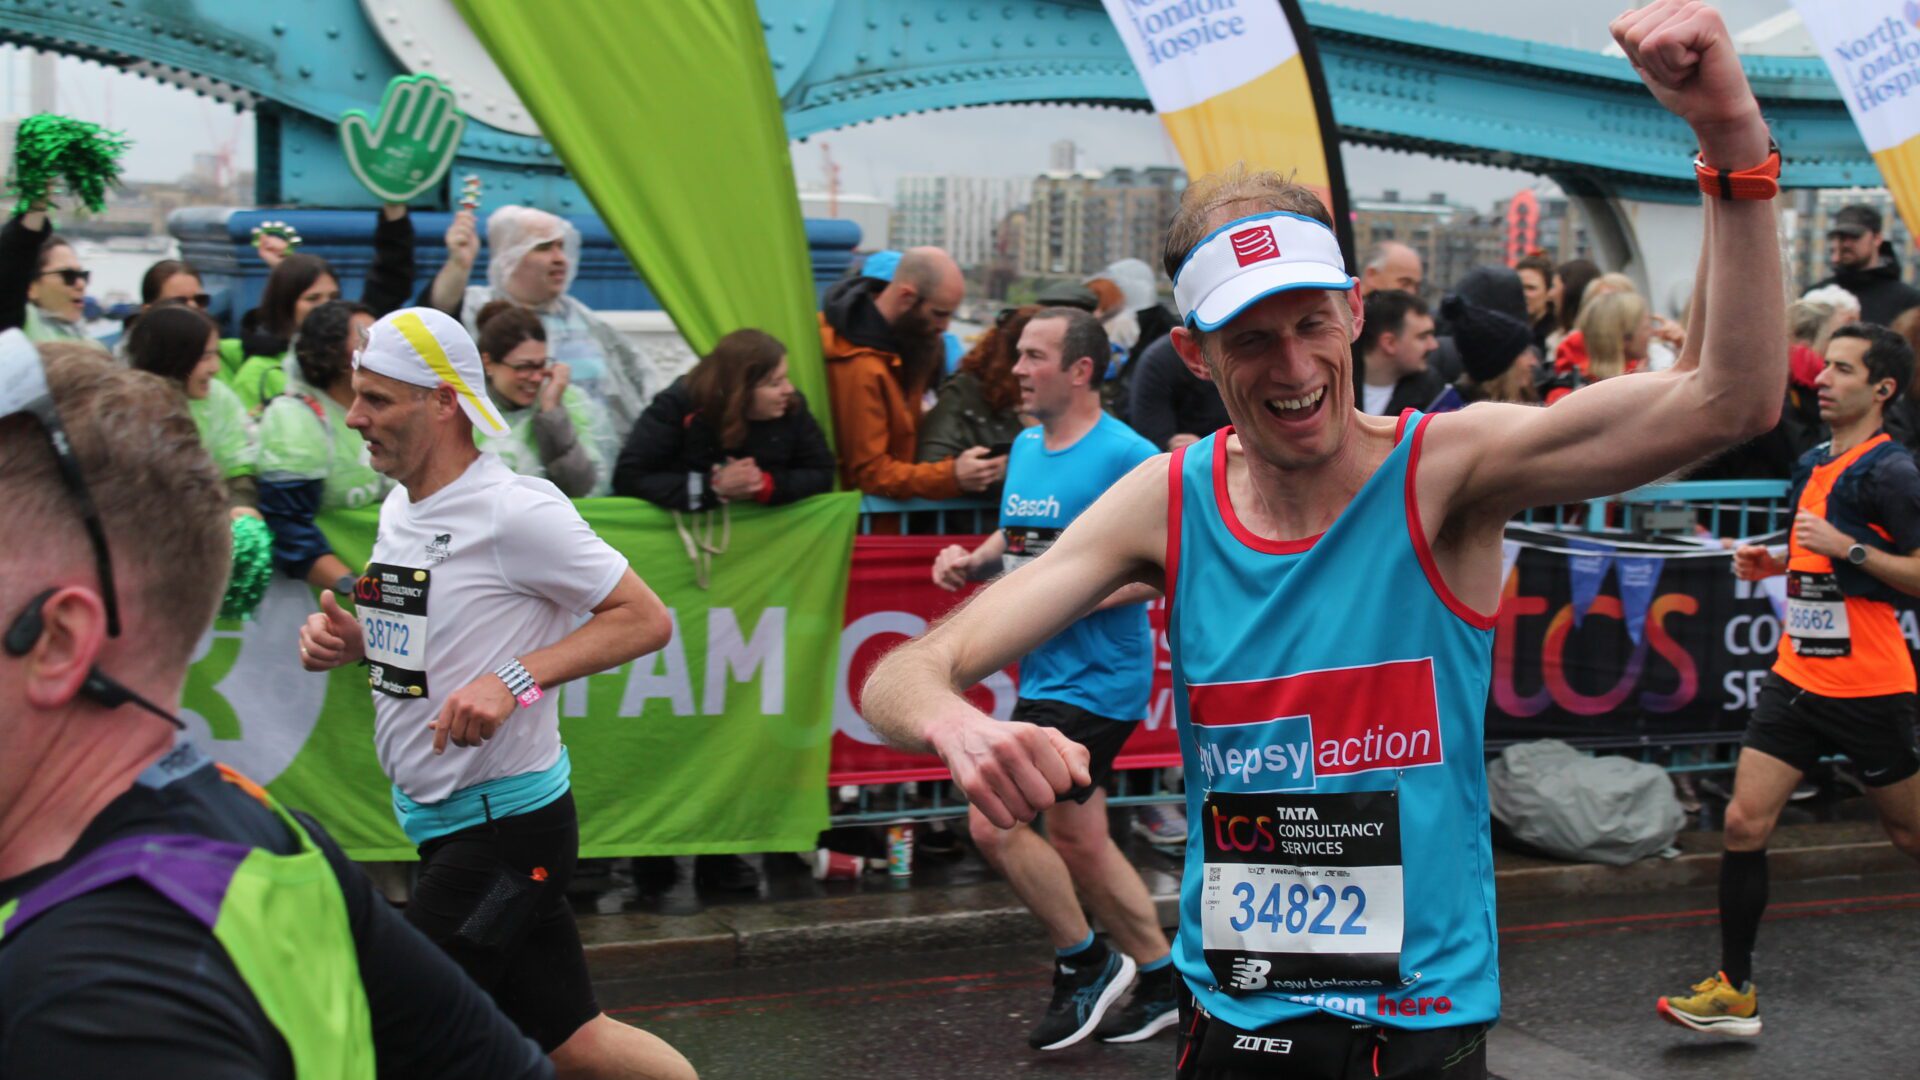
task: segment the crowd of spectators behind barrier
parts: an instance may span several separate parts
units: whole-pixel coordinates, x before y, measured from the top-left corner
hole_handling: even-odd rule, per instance
[[[569,496],[632,496],[671,510],[705,586],[712,562],[725,556],[729,504],[783,505],[840,487],[895,499],[998,498],[1012,443],[1026,425],[1017,344],[1028,321],[1045,306],[1085,309],[1106,333],[1102,405],[1163,451],[1192,443],[1228,423],[1217,389],[1180,359],[1169,334],[1178,323],[1144,261],[1124,258],[1086,281],[1055,283],[1031,305],[1008,307],[968,342],[949,331],[967,285],[952,257],[935,247],[874,254],[826,291],[817,320],[838,456],[790,376],[786,343],[750,327],[727,334],[687,374],[667,384],[613,328],[568,293],[578,266],[579,234],[564,218],[519,206],[489,216],[486,284],[471,285],[480,223],[463,210],[446,231],[447,260],[416,294],[413,222],[403,206],[379,210],[363,299],[347,301],[329,264],[268,236],[258,250],[271,269],[260,304],[223,336],[198,270],[180,259],[157,261],[141,281],[141,306],[114,350],[121,360],[177,385],[226,486],[231,513],[260,515],[271,528],[279,571],[317,587],[350,593],[356,571],[334,553],[315,521],[327,511],[375,506],[391,489],[346,418],[354,400],[351,357],[376,317],[416,299],[464,320],[485,362],[486,390],[509,430],[479,441],[516,471],[545,478]],[[1363,254],[1358,275],[1365,319],[1354,348],[1354,405],[1373,414],[1456,408],[1483,401],[1550,405],[1585,383],[1670,367],[1685,350],[1685,321],[1660,318],[1630,279],[1580,258],[1556,265],[1543,255],[1471,270],[1434,302],[1423,296],[1424,268],[1412,247],[1387,242]],[[1692,479],[1787,478],[1800,456],[1826,438],[1817,403],[1824,350],[1837,329],[1860,321],[1883,324],[1920,348],[1920,291],[1905,285],[1877,213],[1852,206],[1837,214],[1828,240],[1833,273],[1792,305],[1782,356],[1792,375],[1776,428],[1695,468]],[[101,348],[81,321],[88,275],[77,253],[38,211],[16,216],[0,230],[0,328],[20,326],[35,340]],[[701,888],[751,892],[760,882],[752,866],[729,854],[695,859]],[[1887,429],[1912,449],[1920,440],[1917,383],[1887,408]],[[642,890],[664,890],[677,874],[671,858],[634,862]],[[1175,810],[1150,832],[1184,838]]]

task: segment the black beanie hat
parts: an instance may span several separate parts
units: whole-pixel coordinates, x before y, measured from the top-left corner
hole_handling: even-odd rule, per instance
[[[1449,295],[1442,302],[1440,311],[1450,326],[1466,374],[1479,384],[1485,384],[1503,375],[1532,343],[1531,331],[1524,322],[1505,313],[1476,305],[1457,295]]]

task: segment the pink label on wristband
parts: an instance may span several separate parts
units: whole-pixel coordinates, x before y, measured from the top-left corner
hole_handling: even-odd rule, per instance
[[[536,685],[516,695],[517,701],[521,707],[530,707],[543,698],[543,689]]]

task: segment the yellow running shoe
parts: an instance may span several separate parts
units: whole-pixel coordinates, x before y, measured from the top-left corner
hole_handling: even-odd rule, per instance
[[[1757,991],[1750,981],[1743,990],[1737,989],[1718,971],[1714,976],[1694,985],[1690,996],[1659,997],[1656,1007],[1661,1017],[1671,1023],[1696,1031],[1736,1037],[1752,1037],[1760,1034],[1762,1026],[1757,1007]]]

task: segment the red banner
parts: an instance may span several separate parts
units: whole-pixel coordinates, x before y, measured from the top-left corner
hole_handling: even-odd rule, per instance
[[[978,545],[981,537],[925,536],[859,536],[855,542],[837,676],[830,784],[869,784],[945,778],[946,768],[933,756],[901,753],[883,745],[859,714],[859,688],[885,651],[920,633],[978,586],[953,595],[932,584],[931,567],[938,552],[948,544]],[[1169,658],[1165,642],[1163,602],[1150,605],[1155,671],[1148,717],[1138,727],[1115,762],[1118,768],[1160,768],[1179,764],[1179,748],[1174,729]],[[988,714],[1004,720],[1011,712],[1017,696],[1017,667],[1009,667],[967,692],[969,700]]]

